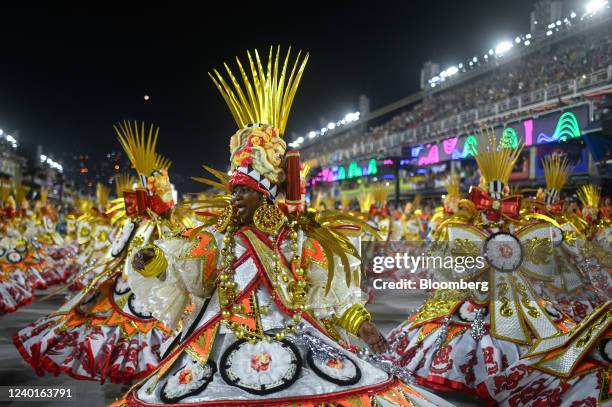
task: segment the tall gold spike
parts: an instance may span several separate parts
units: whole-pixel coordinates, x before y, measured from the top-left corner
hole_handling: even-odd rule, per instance
[[[115,190],[117,197],[122,197],[124,191],[132,190],[135,183],[137,183],[136,178],[126,173],[118,174],[114,177],[115,183]]]
[[[272,126],[277,129],[280,135],[284,134],[291,107],[304,70],[308,60],[309,53],[302,57],[301,51],[297,54],[288,79],[286,79],[286,74],[290,61],[291,47],[287,51],[282,68],[279,71],[280,46],[275,50],[271,46],[265,70],[257,49],[252,53],[247,51],[248,66],[250,73],[250,78],[237,56],[236,59],[242,83],[241,85],[228,65],[224,64],[227,75],[227,80],[215,69],[209,75],[228,106],[237,125],[241,128],[250,123],[259,123]]]
[[[146,133],[145,124],[143,121],[140,127],[135,120],[133,124],[128,121],[124,121],[114,126],[120,142],[126,154],[132,165],[140,175],[149,176],[155,168],[157,157],[155,152],[159,130],[159,127],[155,127],[152,123]]]
[[[600,187],[592,184],[587,184],[581,186],[577,191],[578,197],[583,205],[583,206],[587,206],[598,209],[601,197],[601,192]]]
[[[554,189],[560,192],[566,182],[568,177],[572,170],[566,158],[558,154],[553,154],[544,157],[542,160],[542,164],[544,171],[547,189],[549,190]]]
[[[379,204],[380,205],[386,205],[388,200],[389,190],[384,184],[380,183],[378,184],[374,184],[371,188],[373,198],[375,203]]]
[[[164,170],[168,171],[171,165],[172,165],[172,161],[165,157],[160,154],[156,154],[155,168],[159,170]]]
[[[456,175],[451,175],[448,180],[446,184],[446,186],[447,196],[452,197],[459,197],[460,195],[460,177]]]
[[[97,183],[96,188],[96,196],[100,207],[105,208],[108,202],[108,198],[110,193],[110,189],[108,187],[101,183]]]
[[[486,182],[495,181],[500,181],[507,184],[513,168],[521,153],[523,148],[523,144],[521,140],[516,148],[505,147],[497,139],[492,128],[484,128],[479,131],[481,139],[476,150],[477,154],[475,156],[480,171]]]

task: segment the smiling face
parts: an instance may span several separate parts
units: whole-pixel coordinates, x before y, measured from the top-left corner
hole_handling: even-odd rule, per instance
[[[232,188],[232,203],[236,208],[241,224],[245,225],[253,223],[253,216],[256,210],[262,204],[262,194],[246,186],[238,185]]]

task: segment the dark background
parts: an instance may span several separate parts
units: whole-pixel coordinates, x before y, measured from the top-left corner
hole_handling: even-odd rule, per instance
[[[152,121],[161,126],[159,150],[174,162],[172,169],[188,180],[178,185],[180,192],[195,191],[200,187],[187,179],[192,175],[201,175],[200,165],[204,163],[223,169],[228,162],[228,141],[236,126],[225,104],[207,75],[208,71],[256,46],[261,51],[274,44],[308,50],[311,57],[295,101],[286,134],[289,141],[293,130],[300,135],[319,126],[319,117],[335,121],[356,108],[359,94],[369,95],[372,110],[418,91],[421,64],[428,59],[440,62],[442,69],[487,51],[501,41],[529,31],[529,15],[534,1],[479,1],[317,2],[214,2],[202,2],[200,6],[129,6],[122,3],[104,8],[4,8],[0,9],[2,38],[0,52],[0,126],[6,130],[19,129],[20,152],[33,156],[37,144],[66,164],[76,154],[88,154],[92,160],[105,160],[107,152],[119,150],[111,124],[124,119]],[[142,98],[146,93],[152,98],[147,102]]]

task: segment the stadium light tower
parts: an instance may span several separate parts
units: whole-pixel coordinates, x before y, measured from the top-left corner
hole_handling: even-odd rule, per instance
[[[590,0],[586,5],[586,12],[590,14],[598,11],[602,9],[608,4],[608,0]]]
[[[502,41],[496,46],[495,51],[496,56],[500,56],[509,51],[513,46],[512,42],[510,41]]]

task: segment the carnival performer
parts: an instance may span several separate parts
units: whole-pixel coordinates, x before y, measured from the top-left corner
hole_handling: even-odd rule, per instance
[[[16,311],[16,309],[33,301],[34,297],[33,289],[29,284],[23,270],[13,266],[14,262],[18,262],[21,257],[20,253],[10,250],[5,246],[0,246],[0,315]],[[0,209],[0,227],[3,237],[7,235],[9,225],[14,221],[16,214],[16,207],[14,199],[10,194],[10,188],[4,185],[0,187],[0,203],[2,206]]]
[[[229,72],[230,84],[217,72],[212,76],[240,128],[230,139],[231,176],[214,170],[220,181],[209,181],[225,189],[225,193],[202,203],[211,217],[203,226],[190,232],[191,238],[163,239],[134,255],[128,274],[130,285],[151,313],[169,326],[182,328],[179,338],[155,372],[128,392],[116,405],[153,406],[166,404],[195,406],[230,405],[302,406],[337,405],[392,406],[446,404],[441,399],[417,390],[343,348],[348,334],[360,337],[375,351],[384,351],[385,342],[362,303],[359,287],[358,253],[346,234],[359,234],[366,223],[340,212],[304,211],[298,152],[285,151],[284,132],[289,110],[308,57],[298,55],[291,68],[288,54],[279,68],[280,50],[271,50],[265,71],[257,51],[249,55],[251,79],[241,67],[242,87]],[[284,202],[279,201],[284,191]]]
[[[114,239],[121,229],[123,225],[118,222],[111,222],[112,218],[107,211],[110,207],[109,197],[110,193],[110,189],[101,183],[97,183],[96,188],[96,199],[97,205],[93,207],[93,203],[87,203],[83,204],[86,209],[84,213],[77,219],[77,229],[78,239],[81,249],[78,257],[75,263],[78,265],[70,282],[69,289],[72,291],[79,291],[90,284],[95,275],[96,270],[95,265],[103,261],[109,250]],[[117,198],[122,198],[122,195]]]
[[[494,375],[479,385],[477,393],[491,405],[502,406],[532,406],[547,405],[570,406],[600,406],[609,405],[612,401],[612,302],[608,301],[596,307],[572,330],[547,338],[539,339],[521,359],[504,371]]]
[[[29,202],[26,198],[28,191],[27,187],[19,185],[14,188],[13,194],[14,200],[11,201],[11,205],[15,202],[20,202],[19,208],[16,208],[15,216],[8,217],[4,229],[5,232],[0,239],[0,247],[4,248],[5,254],[4,267],[7,272],[21,271],[25,277],[31,292],[37,289],[46,289],[49,285],[58,282],[50,278],[48,281],[44,279],[43,274],[48,265],[48,261],[39,253],[39,248],[35,241],[36,231],[35,222],[32,218],[34,214],[30,210]]]
[[[87,198],[80,198],[77,202],[77,213],[74,223],[76,231],[76,241],[78,245],[78,253],[73,263],[73,267],[70,271],[72,276],[68,281],[70,291],[78,291],[87,285],[87,278],[92,276],[89,272],[92,267],[102,259],[110,246],[109,238],[112,228],[107,217],[104,212],[106,204],[105,200],[106,196],[101,196],[99,188],[97,186],[96,193],[97,204]],[[100,203],[100,198],[104,204],[104,208]],[[103,208],[102,212],[99,208]]]
[[[127,156],[138,173],[142,185],[134,190],[124,191],[121,201],[109,209],[113,216],[112,222],[121,226],[113,242],[102,259],[90,268],[93,276],[89,283],[57,311],[21,330],[13,338],[13,342],[25,360],[41,375],[45,372],[55,374],[65,373],[75,378],[80,379],[125,383],[145,376],[157,366],[162,354],[162,347],[171,341],[173,334],[169,328],[151,316],[130,290],[124,272],[125,260],[129,251],[138,249],[156,239],[179,232],[183,227],[172,215],[174,203],[167,171],[170,165],[169,161],[155,152],[158,130],[152,124],[147,131],[144,124],[124,122],[115,127]]]
[[[581,217],[576,220],[577,223],[582,220],[584,225],[584,234],[586,239],[578,242],[583,244],[580,251],[583,261],[579,264],[583,271],[597,290],[604,293],[606,298],[612,298],[612,221],[607,210],[600,210],[601,194],[601,188],[592,184],[581,185],[577,192],[579,198],[582,204]]]
[[[437,232],[440,225],[447,219],[454,215],[459,213],[459,203],[461,199],[460,184],[460,178],[455,175],[449,177],[445,185],[446,193],[443,199],[442,206],[435,208],[434,212],[429,221],[427,240],[433,241],[438,240]]]
[[[41,188],[39,192],[39,198],[34,203],[34,207],[33,212],[30,218],[24,221],[26,228],[25,234],[31,244],[37,255],[41,260],[41,274],[48,286],[59,284],[65,282],[72,258],[77,252],[69,251],[70,247],[64,248],[64,240],[56,229],[59,218],[56,210],[48,200],[49,189],[45,188]]]
[[[440,239],[434,252],[440,258],[471,258],[472,266],[462,263],[445,267],[438,265],[434,272],[445,273],[454,277],[454,282],[474,285],[465,289],[439,289],[404,323],[390,333],[391,350],[386,356],[395,363],[412,371],[418,383],[440,390],[458,390],[474,394],[478,385],[490,375],[500,372],[518,359],[535,340],[568,331],[570,322],[564,320],[563,314],[541,298],[532,289],[528,277],[550,281],[554,271],[551,250],[551,231],[548,223],[536,220],[526,220],[519,215],[521,196],[505,196],[506,186],[513,167],[521,151],[521,145],[513,148],[497,140],[492,130],[482,130],[476,158],[486,189],[473,186],[469,193],[469,202],[458,202],[464,209],[441,224]]]
[[[563,213],[563,205],[559,196],[571,171],[568,160],[558,155],[548,155],[542,160],[547,188],[544,192],[544,202],[536,202],[539,206],[533,216],[550,223],[551,227],[553,245],[552,249],[555,266],[554,281],[534,281],[534,288],[539,290],[542,296],[551,300],[557,305],[575,321],[579,321],[591,313],[594,307],[603,303],[606,297],[605,289],[599,289],[593,285],[589,275],[580,267],[585,262],[581,250],[585,244],[584,221],[573,214]]]

